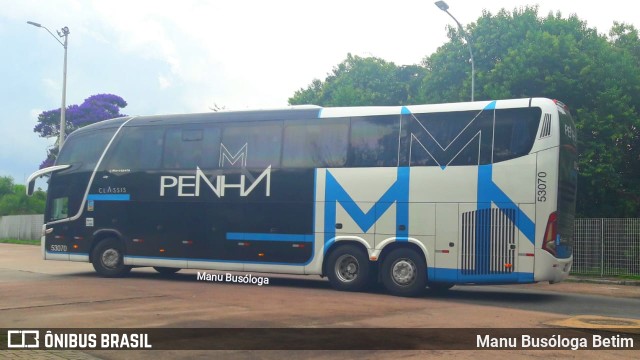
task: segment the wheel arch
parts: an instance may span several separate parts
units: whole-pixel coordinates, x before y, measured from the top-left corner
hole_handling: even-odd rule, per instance
[[[421,258],[424,262],[426,269],[429,265],[427,260],[428,258],[428,254],[426,249],[423,244],[414,239],[410,239],[407,241],[390,241],[385,244],[378,255],[377,263],[380,264],[384,261],[385,257],[392,251],[399,248],[407,248],[412,250],[416,252]]]
[[[322,264],[322,276],[326,276],[327,272],[327,261],[333,252],[342,247],[348,245],[352,245],[357,247],[361,249],[366,254],[370,262],[369,255],[369,249],[366,242],[362,239],[358,237],[346,237],[348,238],[331,239],[333,240],[329,243],[329,247],[325,247]]]
[[[89,262],[93,262],[93,253],[95,248],[98,244],[106,239],[114,238],[121,242],[125,250],[126,255],[126,245],[124,241],[120,232],[114,229],[100,229],[92,234],[92,241],[91,246],[89,250]]]

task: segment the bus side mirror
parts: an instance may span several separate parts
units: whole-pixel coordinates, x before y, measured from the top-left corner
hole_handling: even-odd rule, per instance
[[[26,192],[27,196],[31,196],[33,194],[35,185],[35,179],[32,180],[32,181],[28,183]]]
[[[29,196],[33,195],[35,184],[35,180],[40,177],[50,173],[67,169],[71,167],[71,165],[56,165],[54,166],[48,167],[37,171],[30,175],[27,180],[26,194]]]

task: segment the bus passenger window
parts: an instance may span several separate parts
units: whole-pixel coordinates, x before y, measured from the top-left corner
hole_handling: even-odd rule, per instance
[[[304,168],[322,168],[341,167],[345,165],[347,157],[348,135],[348,120],[343,118],[335,119],[294,120],[285,122],[283,157],[283,167]]]
[[[516,109],[496,109],[494,135],[493,158],[494,163],[504,161],[529,154],[535,140],[541,115],[541,108],[518,108]]]
[[[107,170],[122,169],[127,169],[131,171],[159,168],[162,148],[162,137],[164,129],[156,127],[132,127],[130,128],[124,128],[116,144],[107,166]]]
[[[459,112],[447,112],[412,114],[408,124],[410,135],[409,142],[410,166],[474,166],[491,163],[493,111],[461,111]]]
[[[217,164],[219,151],[218,147],[219,143],[220,132],[219,128],[211,127],[207,128],[190,129],[176,128],[168,129],[166,133],[165,142],[163,166],[167,169],[185,169],[194,170],[197,168],[208,169],[215,168]]]
[[[279,167],[280,161],[282,130],[281,122],[270,122],[268,123],[252,123],[228,124],[223,131],[221,151],[225,152],[220,155],[220,167],[224,168],[241,167],[263,169],[269,166],[275,167]]]
[[[351,119],[350,166],[361,167],[398,166],[398,151],[400,116],[390,116],[362,117],[355,117]]]

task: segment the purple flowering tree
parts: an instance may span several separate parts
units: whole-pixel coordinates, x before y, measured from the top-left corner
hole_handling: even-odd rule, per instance
[[[83,103],[79,105],[71,105],[66,108],[65,121],[66,119],[66,134],[69,134],[81,127],[101,121],[127,115],[119,113],[121,109],[127,106],[126,101],[117,95],[109,94],[97,94],[85,99]],[[45,111],[38,115],[38,120],[34,130],[41,137],[49,138],[59,136],[60,113],[60,109]],[[58,147],[55,146],[47,150],[47,158],[40,165],[40,169],[53,165],[58,153]]]

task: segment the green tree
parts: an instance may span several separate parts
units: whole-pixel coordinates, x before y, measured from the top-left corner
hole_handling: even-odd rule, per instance
[[[289,100],[290,105],[311,104],[326,106],[392,105],[398,105],[411,103],[425,73],[422,67],[415,65],[398,67],[394,63],[373,57],[365,58],[348,54],[346,59],[333,69],[332,73],[323,81],[316,79],[305,89],[298,90]]]
[[[638,30],[634,26],[627,24],[616,22],[614,22],[614,25],[610,31],[609,36],[612,42],[617,48],[628,51],[635,58],[638,65],[640,65],[640,56],[639,37]]]
[[[16,185],[11,177],[0,177],[0,216],[11,215],[38,214],[42,214],[44,211],[46,199],[46,193],[40,190],[37,191],[30,197],[26,195],[26,187],[23,185]]]
[[[4,196],[4,195],[12,193],[14,185],[13,178],[11,177],[3,176],[5,177],[0,177],[0,197]]]

